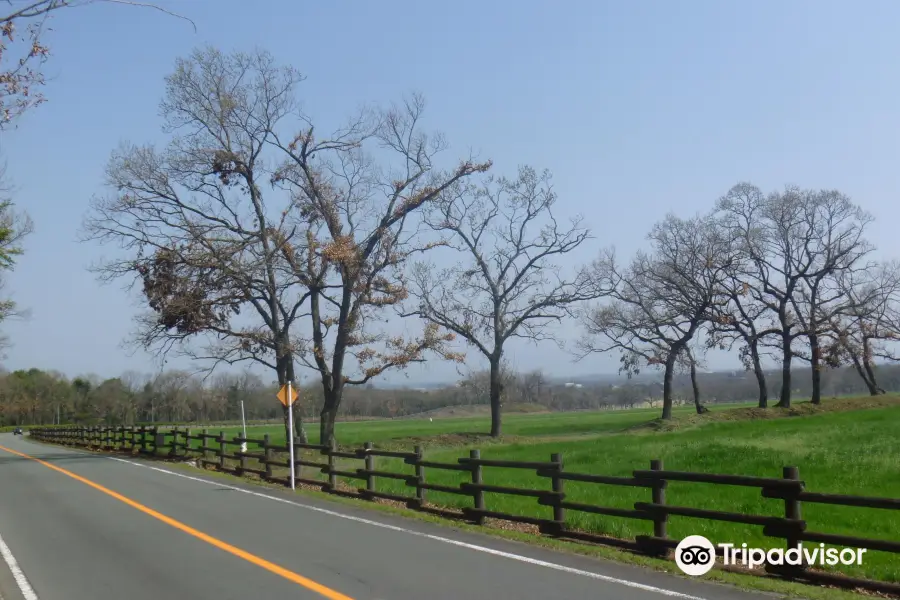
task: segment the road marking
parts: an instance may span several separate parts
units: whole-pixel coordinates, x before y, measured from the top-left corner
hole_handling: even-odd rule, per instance
[[[154,510],[103,486],[67,470],[42,460],[0,445],[0,450],[31,460],[89,486],[138,510],[156,519],[226,552],[243,559],[272,573],[276,574],[305,588],[318,593],[329,600],[353,600],[352,598],[264,559],[202,532]],[[36,595],[30,598],[26,596],[26,600],[37,600]]]
[[[25,600],[39,600],[37,596],[22,570],[19,566],[13,554],[1,536],[0,537],[0,555],[3,558],[12,574],[13,578],[20,590]]]
[[[217,486],[320,513],[340,518],[436,541],[541,567],[583,576],[602,581],[685,600],[706,600],[704,598],[666,589],[570,567],[517,554],[502,551],[491,548],[413,530],[381,522],[304,504],[295,501],[245,489],[238,487],[169,470],[116,457],[106,457],[112,460],[205,484]]]

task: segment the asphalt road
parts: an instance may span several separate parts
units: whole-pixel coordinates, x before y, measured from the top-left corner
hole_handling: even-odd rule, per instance
[[[160,463],[132,462],[39,444],[4,433],[0,437],[0,547],[4,560],[13,557],[17,573],[0,559],[0,596],[5,600],[89,600],[123,597],[132,600],[273,600],[278,598],[347,600],[546,600],[554,597],[569,600],[662,600],[669,598],[716,600],[760,600],[767,597],[697,580],[552,551],[332,503],[203,476],[201,472],[169,471]]]

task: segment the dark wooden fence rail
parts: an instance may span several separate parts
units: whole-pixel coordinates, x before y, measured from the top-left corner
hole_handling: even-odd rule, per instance
[[[800,542],[824,543],[900,554],[900,542],[855,537],[808,531],[801,509],[803,503],[900,510],[900,499],[853,496],[807,492],[796,467],[785,467],[781,478],[666,471],[661,460],[651,460],[649,470],[634,470],[630,478],[565,472],[562,454],[552,454],[548,462],[536,462],[483,459],[477,449],[452,464],[426,460],[419,445],[411,452],[379,450],[369,441],[361,448],[346,450],[320,445],[295,443],[295,481],[332,493],[372,500],[380,498],[405,503],[409,508],[449,514],[427,502],[428,491],[472,497],[472,505],[461,508],[462,517],[479,525],[489,518],[537,525],[541,533],[558,537],[616,545],[644,554],[666,558],[679,541],[667,536],[668,517],[674,516],[721,521],[762,527],[764,535],[785,541],[785,547],[794,547]],[[271,443],[268,433],[260,439],[239,437],[228,439],[222,431],[216,432],[142,427],[60,427],[31,429],[29,435],[36,440],[86,448],[185,460],[196,460],[199,465],[240,476],[252,474],[266,481],[289,485],[289,447]],[[783,502],[783,516],[752,515],[668,504],[665,493],[668,483],[674,481],[759,488],[762,497]],[[567,510],[652,522],[653,535],[638,535],[633,542],[569,529],[566,524]],[[635,502],[632,509],[599,506],[566,501],[565,481],[648,489],[647,502]],[[812,570],[802,566],[766,566],[766,572],[783,578],[900,595],[900,583],[871,580]],[[549,508],[545,518],[486,510],[485,493],[534,497],[538,505]],[[528,469],[547,482],[543,489],[528,489],[485,484],[484,468]],[[426,471],[432,469],[469,473],[468,480],[455,487],[426,482]],[[377,458],[397,459],[414,468],[412,475],[376,469]],[[408,495],[378,491],[376,481],[380,478],[399,480],[412,490]],[[362,482],[356,489],[339,482],[339,478]],[[363,462],[355,470],[345,465],[355,459]],[[311,476],[310,469],[325,475],[324,480]],[[308,459],[318,453],[319,460]]]

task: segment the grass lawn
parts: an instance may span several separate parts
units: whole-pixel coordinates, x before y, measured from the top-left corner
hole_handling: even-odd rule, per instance
[[[472,447],[482,448],[482,457],[511,460],[548,461],[552,453],[562,453],[566,470],[584,473],[630,476],[633,469],[647,469],[651,459],[660,458],[670,470],[780,477],[783,465],[797,466],[808,491],[900,498],[900,398],[864,399],[847,398],[828,401],[820,408],[799,404],[790,417],[774,408],[764,414],[783,418],[765,418],[752,408],[714,407],[710,415],[694,416],[690,408],[676,409],[676,422],[662,426],[654,422],[658,409],[545,414],[518,414],[505,417],[503,440],[493,441],[474,435],[488,430],[485,417],[425,420],[412,419],[339,423],[336,434],[342,446],[360,446],[367,440],[382,448],[400,448],[423,444],[429,460],[454,463]],[[900,511],[806,504],[802,507],[809,531],[900,541]],[[666,495],[668,504],[763,515],[783,516],[783,502],[761,497],[758,489],[717,485],[671,482]],[[669,536],[676,539],[692,534],[701,534],[714,541],[770,548],[784,543],[762,535],[761,527],[679,517],[670,517]],[[648,489],[571,482],[565,482],[568,501],[631,509],[636,501],[651,501]],[[575,528],[626,539],[653,532],[649,522],[567,511],[567,522]],[[833,567],[847,574],[900,582],[900,555],[869,551],[860,567]],[[484,468],[484,483],[504,486],[549,489],[549,481],[526,469]],[[551,508],[537,505],[537,499],[486,493],[487,509],[516,514],[551,517]],[[425,470],[427,482],[455,486],[467,479],[469,474],[430,468]],[[454,507],[471,506],[471,497],[429,492],[429,502]],[[398,480],[378,479],[377,490],[411,495],[414,491]],[[378,470],[412,474],[412,468],[398,459],[379,459]],[[282,427],[254,428],[248,436],[259,439],[267,431],[274,442],[283,443]],[[362,467],[362,460],[343,460],[341,468]],[[312,469],[304,468],[304,477],[320,476]],[[315,443],[318,431],[309,431]],[[240,429],[225,429],[228,436]]]
[[[427,446],[444,446],[462,443],[487,433],[491,427],[489,417],[479,417],[424,419],[392,419],[346,422],[336,423],[336,438],[342,446],[360,446],[368,440],[382,447],[390,446],[409,447],[417,443]],[[503,443],[514,441],[519,437],[529,438],[558,436],[587,435],[623,431],[656,419],[661,409],[611,410],[559,413],[515,414],[504,415],[503,426],[504,434]],[[248,427],[248,438],[261,439],[267,432],[273,444],[285,444],[284,426],[279,425]],[[208,428],[210,433],[224,432],[227,437],[239,435],[242,428],[237,426]],[[310,443],[317,444],[319,439],[318,422],[307,426]],[[692,407],[676,407],[675,415],[690,415],[693,411]],[[746,405],[730,404],[711,408],[718,412]],[[192,432],[198,431],[200,427],[192,427]],[[479,440],[482,444],[491,442],[487,440]]]

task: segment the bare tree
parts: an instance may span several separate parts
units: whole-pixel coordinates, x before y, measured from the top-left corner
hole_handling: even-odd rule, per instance
[[[836,191],[824,190],[807,195],[803,218],[813,233],[811,242],[804,239],[804,248],[815,271],[802,279],[797,294],[792,297],[793,308],[801,327],[805,332],[810,355],[801,357],[811,364],[812,387],[811,402],[818,405],[821,401],[821,374],[825,367],[822,340],[830,334],[832,321],[842,315],[849,314],[870,303],[868,297],[856,297],[846,294],[840,282],[841,278],[858,273],[864,273],[876,266],[866,258],[874,249],[863,237],[866,227],[873,219],[846,196]]]
[[[765,320],[771,313],[768,307],[751,294],[749,281],[753,280],[753,265],[748,263],[746,255],[739,254],[732,267],[726,271],[722,291],[727,301],[713,305],[708,330],[707,347],[732,350],[737,343],[739,347],[739,357],[745,369],[753,372],[758,388],[758,406],[765,409],[768,405],[768,390],[765,372],[762,365],[762,342],[769,336],[777,334],[781,330]]]
[[[759,189],[749,183],[741,183],[731,189],[718,206],[731,230],[743,240],[743,248],[753,267],[753,278],[749,288],[755,299],[765,305],[777,319],[779,349],[782,353],[782,389],[778,406],[789,407],[791,399],[791,368],[794,357],[811,362],[813,383],[812,402],[819,403],[821,395],[822,348],[819,340],[831,327],[831,316],[847,310],[846,299],[832,284],[837,273],[859,268],[871,249],[862,236],[871,218],[840,192],[828,190],[815,191],[789,186],[782,192],[764,197]],[[802,340],[810,346],[808,354],[795,347]]]
[[[440,135],[430,137],[421,131],[420,122],[425,103],[416,96],[385,111],[365,112],[333,135],[315,139],[311,123],[291,139],[276,138],[274,142],[286,157],[274,179],[293,194],[295,222],[306,235],[304,250],[285,249],[285,260],[294,268],[294,280],[307,290],[311,323],[311,347],[301,360],[321,378],[324,396],[320,422],[321,444],[331,444],[334,439],[334,422],[346,385],[362,385],[389,370],[424,361],[428,352],[459,360],[446,346],[453,337],[430,323],[419,336],[409,339],[373,326],[387,308],[399,306],[408,294],[403,271],[409,259],[434,247],[421,237],[415,213],[437,201],[455,184],[490,168],[490,164],[465,160],[446,173],[433,163],[446,144]],[[371,153],[377,149],[385,162],[376,161]],[[348,356],[358,365],[347,365]]]
[[[265,152],[275,139],[275,130],[295,109],[294,90],[303,77],[293,68],[278,66],[267,52],[225,54],[207,47],[177,61],[175,72],[166,79],[166,94],[160,108],[172,137],[164,149],[126,144],[113,154],[106,172],[111,194],[95,199],[85,225],[85,238],[118,245],[126,255],[100,263],[95,269],[103,281],[124,279],[133,285],[139,282],[150,311],[140,316],[132,345],[166,356],[171,352],[201,361],[208,373],[220,365],[253,361],[275,371],[280,386],[295,379],[294,361],[298,346],[290,331],[305,314],[303,306],[310,294],[297,286],[283,255],[286,248],[303,248],[305,241],[287,222],[292,199],[263,193],[272,175]],[[303,438],[302,421],[298,413],[298,430]]]
[[[595,352],[616,352],[620,353],[621,373],[636,374],[645,366],[664,368],[662,419],[670,419],[672,415],[673,394],[673,376],[679,356],[711,317],[715,304],[724,301],[722,291],[729,269],[737,258],[737,249],[730,236],[712,217],[697,217],[686,220],[670,215],[655,226],[649,236],[652,247],[651,253],[638,252],[627,268],[619,267],[613,251],[608,251],[592,265],[592,275],[596,286],[606,290],[612,302],[586,311],[583,316],[585,335],[579,342],[582,358]]]
[[[598,294],[584,271],[566,278],[561,265],[553,263],[576,250],[589,236],[579,217],[564,225],[554,218],[553,209],[557,199],[551,185],[549,172],[538,173],[530,167],[522,167],[515,180],[490,178],[482,185],[458,185],[448,191],[442,201],[433,206],[425,221],[437,233],[448,236],[447,245],[465,257],[455,266],[439,270],[434,263],[419,262],[414,268],[411,294],[419,305],[412,313],[457,334],[487,359],[490,371],[491,437],[501,436],[501,404],[502,398],[501,365],[505,345],[512,337],[537,342],[553,339],[546,326],[562,320],[576,303],[596,298]]]
[[[828,348],[825,353],[829,366],[836,367],[849,362],[863,381],[871,395],[885,394],[885,390],[877,383],[875,359],[898,361],[900,357],[891,345],[900,340],[900,261],[889,261],[863,271],[842,273],[838,281],[839,288],[848,302],[847,310],[842,314],[833,315]]]

